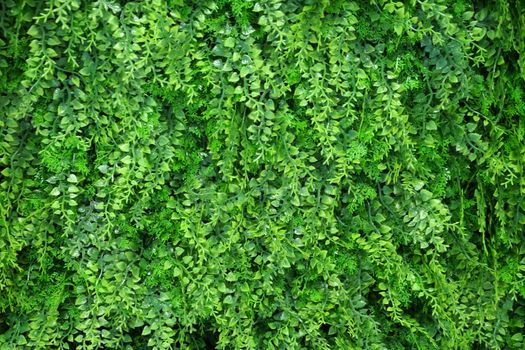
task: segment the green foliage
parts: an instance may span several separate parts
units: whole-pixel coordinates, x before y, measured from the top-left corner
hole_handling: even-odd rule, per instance
[[[246,1],[156,0],[150,1],[10,0],[0,1],[0,349],[524,349],[525,312],[525,8],[521,1],[417,0],[397,1],[289,0]]]

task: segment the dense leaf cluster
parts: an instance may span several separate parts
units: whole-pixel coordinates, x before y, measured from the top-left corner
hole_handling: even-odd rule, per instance
[[[459,349],[523,349],[525,313],[525,5],[519,0],[476,1],[464,0],[154,0],[148,1],[2,0],[0,12],[0,349]]]

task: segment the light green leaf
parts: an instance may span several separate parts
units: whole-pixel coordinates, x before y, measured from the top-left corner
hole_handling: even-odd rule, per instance
[[[235,46],[235,42],[234,38],[230,37],[228,37],[224,42],[224,46],[229,48],[233,48]]]

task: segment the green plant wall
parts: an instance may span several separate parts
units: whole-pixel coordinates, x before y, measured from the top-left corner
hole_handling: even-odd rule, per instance
[[[471,1],[467,0],[152,0],[148,1],[84,0],[2,0],[0,10],[0,349],[524,349],[525,311],[525,3],[518,0]]]

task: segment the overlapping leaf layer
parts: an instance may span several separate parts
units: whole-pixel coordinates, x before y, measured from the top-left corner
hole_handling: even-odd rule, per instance
[[[525,317],[525,7],[521,1],[391,0],[215,0],[89,1],[73,0],[5,0],[0,3],[0,349],[522,349]]]

